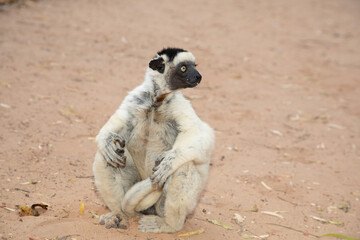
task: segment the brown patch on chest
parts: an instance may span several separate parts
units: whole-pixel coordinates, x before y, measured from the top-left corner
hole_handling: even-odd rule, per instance
[[[170,94],[168,92],[167,94],[163,94],[159,96],[155,99],[155,104],[156,106],[160,106],[168,95]]]

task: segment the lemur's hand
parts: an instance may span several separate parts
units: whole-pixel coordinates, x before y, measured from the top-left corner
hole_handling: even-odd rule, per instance
[[[125,140],[117,134],[112,132],[109,132],[105,139],[103,144],[102,145],[101,143],[102,147],[99,146],[103,153],[107,162],[107,163],[116,168],[121,167],[121,168],[125,167],[126,163],[126,156],[124,155],[125,151]]]
[[[170,176],[172,168],[172,163],[175,158],[175,152],[171,151],[167,151],[169,152],[165,152],[160,156],[158,158],[155,162],[155,166],[152,170],[154,171],[150,177],[150,178],[153,184],[156,185],[161,188],[165,183],[168,177]]]

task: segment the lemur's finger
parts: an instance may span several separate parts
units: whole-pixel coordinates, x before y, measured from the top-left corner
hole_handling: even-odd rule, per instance
[[[113,157],[117,156],[116,155],[115,152],[117,148],[114,144],[109,144],[105,146],[105,149],[108,154]]]
[[[119,167],[118,166],[118,165],[114,160],[113,162],[113,158],[107,153],[106,152],[107,163],[115,168]]]
[[[126,156],[123,156],[119,161],[119,166],[121,167],[125,167],[126,165],[126,158],[127,160]]]
[[[119,155],[119,156],[123,156],[124,152],[124,149],[119,149],[119,148],[115,150],[115,153]]]
[[[153,173],[150,177],[150,179],[152,183],[152,184],[159,185],[160,187],[159,181],[160,183],[161,177],[159,174]]]
[[[120,142],[120,145],[123,149],[125,146],[125,140],[123,140]]]
[[[120,148],[124,148],[125,146],[125,140],[121,140],[117,138],[113,140],[114,144]]]
[[[113,142],[116,148],[121,148],[121,147],[120,143],[118,139],[114,139]]]
[[[159,166],[159,165],[162,161],[164,158],[164,157],[160,158],[157,158],[155,161],[155,167]]]
[[[162,177],[158,184],[159,184],[160,187],[162,187],[165,183],[167,179],[166,177]]]
[[[150,177],[151,182],[154,184],[154,181],[155,177],[153,173]]]
[[[114,164],[116,168],[124,168],[126,165],[126,156],[116,156],[116,157],[112,159],[113,166]]]

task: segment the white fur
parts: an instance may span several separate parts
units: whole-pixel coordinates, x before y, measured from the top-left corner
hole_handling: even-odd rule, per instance
[[[174,59],[173,63],[166,63],[165,73],[161,74],[149,68],[146,73],[145,80],[142,84],[129,93],[119,108],[102,128],[96,138],[98,145],[98,151],[95,157],[93,168],[96,185],[111,213],[102,216],[101,222],[108,227],[116,225],[114,216],[131,216],[155,204],[156,211],[158,216],[144,216],[140,222],[139,229],[145,232],[174,232],[182,229],[186,216],[193,211],[207,178],[211,152],[214,144],[214,134],[212,129],[198,118],[189,101],[185,99],[180,91],[170,92],[165,76],[172,68],[168,65],[177,64],[184,61],[195,61],[194,56],[189,52],[180,52]],[[113,141],[112,136],[118,137],[125,140],[126,144],[125,148],[126,164],[124,168],[113,167],[114,162],[108,156],[117,156],[111,150],[119,147]],[[159,106],[157,99],[167,96]],[[159,165],[155,167],[156,159],[162,159]]]
[[[173,61],[174,66],[175,65],[177,65],[181,62],[186,62],[184,61],[193,62],[195,63],[195,59],[194,55],[190,52],[181,52],[177,54]]]

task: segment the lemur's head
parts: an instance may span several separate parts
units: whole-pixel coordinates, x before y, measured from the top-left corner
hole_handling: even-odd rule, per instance
[[[158,52],[156,56],[149,62],[149,66],[151,73],[155,78],[165,80],[164,84],[166,84],[167,88],[171,91],[178,90],[176,89],[191,88],[197,86],[200,82],[202,77],[196,69],[195,58],[192,53],[182,49],[176,48],[167,48]]]

